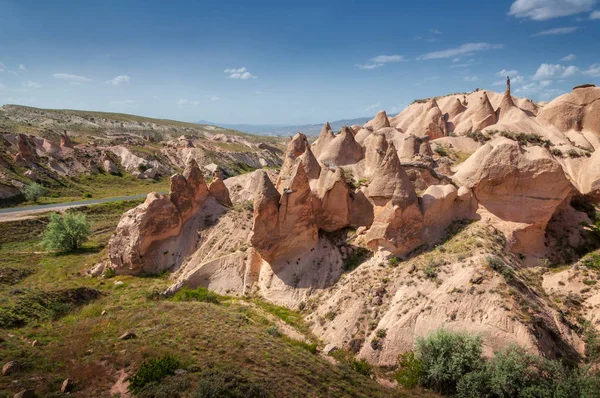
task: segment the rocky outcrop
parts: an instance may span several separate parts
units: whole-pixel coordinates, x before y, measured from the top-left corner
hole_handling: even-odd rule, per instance
[[[214,197],[217,201],[223,205],[228,207],[232,207],[233,205],[231,201],[228,189],[225,185],[222,179],[221,173],[217,172],[214,176],[212,181],[208,188],[209,194]]]
[[[510,249],[520,253],[531,254],[543,252],[545,227],[559,205],[572,191],[573,187],[566,177],[560,165],[551,155],[547,149],[539,147],[522,148],[516,142],[508,140],[500,140],[494,144],[486,144],[477,151],[464,163],[460,166],[453,179],[458,183],[471,189],[477,201],[485,211],[481,216],[488,219],[508,236]]]
[[[15,157],[16,162],[23,165],[27,165],[35,161],[35,155],[32,144],[30,142],[28,137],[23,134],[19,134],[17,138],[17,142],[18,152]]]
[[[382,110],[377,113],[375,117],[364,125],[363,128],[370,129],[372,129],[372,131],[376,131],[382,128],[389,127],[390,127],[390,122],[387,115],[385,111]]]
[[[545,106],[538,114],[537,119],[544,125],[549,125],[554,127],[563,132],[571,130],[578,131],[589,131],[600,136],[600,88],[592,86],[585,86],[580,88],[576,88],[570,93],[565,94],[555,99]]]
[[[73,148],[73,145],[71,140],[67,134],[67,132],[65,129],[61,135],[60,133],[60,147],[63,148]]]
[[[484,91],[478,99],[477,103],[469,104],[468,109],[461,114],[460,121],[455,127],[455,132],[460,133],[466,133],[480,131],[487,127],[497,123],[498,119],[495,111],[489,100],[487,93]]]
[[[119,274],[133,274],[156,273],[177,266],[194,246],[195,240],[193,233],[194,221],[200,213],[200,209],[207,204],[209,189],[195,160],[190,157],[183,174],[172,175],[169,196],[156,193],[148,194],[145,202],[122,216],[115,233],[108,243],[110,265]],[[217,200],[226,202],[229,198],[227,189],[222,190],[214,188]]]
[[[440,138],[448,135],[445,118],[440,109],[435,99],[431,99],[426,105],[420,117],[414,122],[410,126],[406,131],[407,135],[427,136],[432,139]]]
[[[318,138],[312,145],[312,150],[315,156],[318,158],[325,147],[327,147],[331,141],[335,140],[335,136],[331,128],[330,123],[326,122],[323,127],[320,133]]]
[[[332,139],[328,139],[328,143],[325,145],[320,147],[317,157],[321,163],[339,166],[347,165],[356,163],[363,158],[363,148],[355,140],[354,134],[350,128],[343,126],[339,134]]]
[[[385,155],[370,184],[368,192],[369,196],[374,203],[374,220],[365,237],[368,246],[373,249],[382,247],[398,255],[404,255],[419,246],[421,242],[421,232],[423,225],[423,217],[420,210],[417,196],[410,182],[399,161],[394,145],[389,145]]]
[[[274,264],[283,259],[288,259],[299,253],[307,251],[314,247],[318,239],[318,229],[316,223],[313,206],[313,197],[303,163],[300,160],[290,180],[286,181],[281,195],[277,191],[265,173],[260,180],[260,187],[254,201],[254,233],[251,239],[252,244],[265,261]]]

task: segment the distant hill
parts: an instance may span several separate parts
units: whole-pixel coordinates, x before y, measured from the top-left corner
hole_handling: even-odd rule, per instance
[[[262,125],[240,124],[215,123],[202,120],[197,122],[200,124],[217,125],[225,128],[232,129],[248,133],[275,136],[282,136],[293,135],[300,132],[310,136],[318,135],[323,126],[324,123],[299,125],[280,125],[272,124]],[[349,126],[357,124],[362,125],[371,119],[370,117],[362,117],[360,118],[340,120],[329,123],[334,131],[338,131],[344,126]]]

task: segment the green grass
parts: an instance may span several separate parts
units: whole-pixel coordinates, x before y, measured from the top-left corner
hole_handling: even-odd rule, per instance
[[[275,316],[303,333],[309,331],[300,313],[254,299],[250,300],[229,298],[219,305],[203,300],[182,301],[159,299],[148,293],[166,290],[171,282],[167,279],[118,276],[108,279],[86,277],[84,272],[106,256],[106,245],[122,213],[141,201],[106,204],[77,209],[86,213],[92,224],[92,236],[80,251],[61,255],[46,253],[40,247],[41,235],[48,217],[21,222],[0,223],[0,270],[8,267],[31,271],[13,284],[0,284],[0,308],[9,307],[20,299],[13,293],[17,289],[45,297],[67,289],[93,289],[100,294],[92,300],[61,307],[55,312],[33,307],[28,321],[23,326],[0,330],[0,364],[16,359],[22,366],[20,371],[8,377],[0,378],[0,389],[10,396],[26,388],[34,388],[40,397],[59,391],[63,379],[70,377],[76,382],[78,396],[108,396],[107,392],[118,377],[117,370],[124,369],[130,377],[139,373],[145,363],[167,355],[177,359],[179,366],[189,371],[184,375],[165,376],[160,382],[149,381],[140,391],[140,397],[178,395],[192,397],[208,379],[214,388],[220,387],[223,376],[206,376],[219,369],[225,369],[244,376],[241,385],[258,385],[271,396],[282,397],[311,396],[344,397],[379,397],[414,396],[398,390],[384,387],[362,373],[362,367],[355,368],[342,364],[334,365],[316,354],[317,341],[300,342],[283,335],[275,338],[264,331],[276,325],[267,314]],[[197,289],[195,293],[183,294],[193,298],[209,297],[210,293]],[[130,330],[136,333],[136,339],[119,340],[119,336]],[[117,280],[125,284],[119,289],[112,288]],[[435,395],[423,393],[423,397]]]

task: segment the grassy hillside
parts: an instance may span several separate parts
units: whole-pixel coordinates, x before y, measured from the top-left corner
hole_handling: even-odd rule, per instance
[[[212,302],[188,301],[199,296],[192,291],[188,296],[165,300],[157,294],[170,284],[164,276],[96,278],[87,277],[84,272],[102,258],[107,242],[123,211],[135,205],[140,201],[111,203],[83,209],[93,224],[93,236],[81,251],[70,254],[46,253],[40,246],[40,236],[48,220],[47,216],[18,222],[0,223],[0,364],[17,360],[20,369],[9,376],[0,377],[0,397],[8,397],[25,388],[34,388],[39,396],[60,396],[60,384],[68,377],[75,381],[74,397],[109,397],[125,391],[117,381],[138,373],[144,362],[168,354],[187,372],[167,378],[145,396],[193,397],[199,388],[215,388],[229,380],[236,385],[276,397],[320,396],[325,397],[361,397],[434,396],[428,393],[417,391],[406,392],[382,386],[356,370],[365,371],[350,357],[342,357],[339,363],[315,353],[315,338],[308,334],[299,314],[263,302],[256,298],[241,299],[218,297]],[[283,334],[284,326],[294,328],[306,338],[301,342]],[[129,331],[135,332],[136,338],[121,341],[118,337]],[[232,381],[228,379],[232,372],[242,376]],[[385,370],[374,369],[381,376]]]

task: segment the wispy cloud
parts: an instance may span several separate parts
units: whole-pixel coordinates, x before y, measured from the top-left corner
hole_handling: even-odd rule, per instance
[[[567,62],[576,60],[576,55],[572,54],[570,54],[560,59],[560,61]]]
[[[511,6],[508,15],[513,16],[518,18],[529,19],[540,21],[577,14],[590,11],[598,0],[515,0]]]
[[[376,104],[372,104],[366,107],[365,110],[367,112],[372,112],[380,109],[381,104],[379,103],[374,103]]]
[[[186,105],[196,106],[200,104],[200,101],[194,100],[183,99],[179,99],[177,103],[180,106],[188,106]]]
[[[430,29],[429,32],[433,34],[440,35],[443,33],[440,30],[436,29]]]
[[[80,83],[89,82],[93,80],[83,76],[66,73],[56,73],[52,76],[57,79],[64,80],[75,83]]]
[[[228,78],[241,80],[254,79],[258,77],[254,75],[253,75],[248,71],[247,71],[246,67],[242,67],[240,68],[234,68],[226,69],[225,68],[224,73],[228,74]]]
[[[112,79],[105,82],[106,84],[117,85],[125,84],[130,82],[130,77],[125,75],[119,75]]]
[[[19,65],[19,70],[23,71],[27,71],[27,68],[22,64]]]
[[[467,82],[475,82],[479,80],[480,79],[476,76],[465,76],[463,80]]]
[[[561,27],[559,28],[555,28],[542,31],[536,33],[531,35],[531,37],[535,37],[553,35],[561,35],[573,33],[578,30],[578,27]]]
[[[213,96],[209,99],[212,101],[216,101],[220,100],[220,97],[216,96]]]
[[[27,81],[22,84],[22,86],[28,88],[41,88],[42,86],[42,85],[36,82],[32,81]]]
[[[399,62],[404,60],[404,57],[401,55],[380,55],[374,57],[370,59],[368,63],[362,64],[355,64],[356,67],[363,70],[368,70],[373,69],[384,66],[387,63],[394,63]]]
[[[515,76],[519,74],[519,71],[515,70],[511,70],[503,69],[502,70],[496,73],[496,76],[504,77],[507,76]]]
[[[588,17],[592,20],[600,20],[600,11],[593,11],[590,15],[590,17]]]
[[[534,80],[545,80],[558,79],[570,77],[577,73],[579,69],[575,66],[565,66],[558,64],[550,64],[542,63],[533,77]]]
[[[588,76],[595,77],[600,77],[600,63],[596,63],[589,66],[587,70],[582,71],[582,73]]]
[[[470,54],[474,52],[490,50],[495,49],[499,49],[503,48],[503,44],[476,43],[466,43],[461,46],[440,51],[427,53],[422,55],[417,58],[419,60],[426,60],[437,59],[452,58],[461,55]]]

